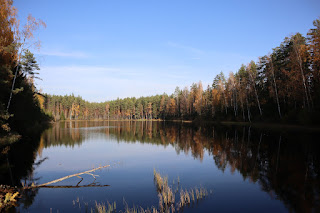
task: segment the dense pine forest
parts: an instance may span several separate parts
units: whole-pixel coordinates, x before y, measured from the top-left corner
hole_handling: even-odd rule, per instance
[[[9,142],[17,138],[18,135],[29,135],[34,133],[45,126],[43,124],[49,122],[49,117],[39,108],[39,97],[42,96],[34,85],[34,79],[37,78],[39,67],[33,53],[27,48],[34,48],[38,43],[34,37],[33,32],[41,26],[46,26],[41,20],[37,20],[29,14],[27,22],[24,26],[19,26],[19,21],[16,8],[12,6],[13,1],[4,0],[0,0],[0,51],[0,132],[1,142],[5,141]]]
[[[41,108],[56,120],[121,119],[181,119],[192,120],[196,119],[220,121],[267,122],[278,122],[308,124],[318,124],[320,119],[320,19],[313,21],[314,28],[310,29],[305,38],[300,32],[285,38],[280,45],[272,49],[272,53],[261,57],[256,62],[252,61],[246,65],[242,65],[236,73],[231,73],[227,76],[222,72],[215,77],[211,86],[204,88],[201,82],[192,84],[190,88],[176,88],[173,94],[169,95],[165,94],[138,98],[133,97],[98,103],[91,103],[73,95],[60,96],[46,94],[45,98],[41,97],[40,102]]]

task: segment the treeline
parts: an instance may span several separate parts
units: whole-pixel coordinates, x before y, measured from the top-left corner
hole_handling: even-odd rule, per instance
[[[49,117],[40,109],[38,99],[41,95],[37,90],[33,82],[37,76],[39,68],[36,60],[34,56],[26,47],[31,47],[38,42],[33,40],[33,31],[44,24],[39,20],[34,19],[30,14],[28,17],[28,24],[19,28],[19,21],[17,18],[17,11],[11,0],[0,0],[0,73],[0,147],[7,142],[16,138],[17,133],[21,135],[34,133],[37,129],[42,127],[45,122],[49,121]]]
[[[277,121],[307,123],[311,124],[319,123],[320,113],[320,20],[314,20],[314,28],[310,29],[306,37],[298,33],[284,39],[280,46],[273,49],[272,53],[259,58],[257,62],[252,61],[247,65],[242,65],[236,73],[231,73],[226,77],[222,72],[214,78],[212,85],[204,89],[201,82],[192,84],[190,88],[181,89],[177,87],[174,93],[170,95],[165,94],[147,97],[119,99],[100,103],[89,103],[80,97],[47,95],[42,107],[57,120],[70,119],[163,119],[194,119],[198,118],[214,120],[253,121]]]

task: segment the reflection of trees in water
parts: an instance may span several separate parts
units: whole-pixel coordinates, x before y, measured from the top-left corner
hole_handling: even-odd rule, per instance
[[[319,145],[314,143],[316,140],[316,135],[292,134],[272,134],[246,128],[240,129],[234,128],[225,130],[215,131],[212,154],[216,165],[223,171],[228,165],[233,173],[236,170],[240,172],[242,176],[250,181],[259,183],[264,191],[268,192],[271,196],[282,201],[290,211],[308,212],[312,212],[312,208],[319,210],[319,195],[320,189],[319,185],[320,181],[319,176]]]
[[[9,150],[7,154],[0,154],[0,160],[1,164],[0,173],[1,173],[0,178],[0,183],[2,184],[9,185],[20,186],[20,180],[29,176],[33,169],[33,165],[37,155],[37,150],[39,146],[39,136],[35,136],[27,139],[23,139],[11,145]]]
[[[301,211],[305,212],[320,211],[319,206],[320,180],[320,169],[319,160],[320,145],[315,143],[317,139],[316,134],[304,134],[296,133],[282,134],[273,132],[256,130],[249,127],[238,127],[206,126],[196,127],[189,124],[185,124],[169,122],[147,122],[130,121],[116,122],[108,121],[94,122],[86,121],[84,122],[69,122],[61,123],[48,130],[42,136],[40,146],[44,147],[65,145],[73,147],[77,144],[81,144],[84,139],[89,138],[102,137],[115,139],[119,142],[136,143],[145,143],[166,146],[173,146],[177,153],[190,153],[193,157],[202,161],[204,156],[205,151],[212,155],[215,163],[218,168],[223,171],[229,168],[232,173],[238,171],[243,177],[251,182],[258,182],[263,190],[269,193],[273,198],[281,200],[290,211]],[[97,129],[97,125],[106,127]]]
[[[290,211],[297,211],[310,212],[319,210],[319,194],[320,190],[319,163],[320,150],[319,144],[315,144],[317,138],[316,134],[288,133],[278,133],[253,129],[249,127],[217,127],[209,126],[199,127],[183,124],[152,122],[147,123],[141,122],[126,122],[118,125],[115,129],[109,129],[109,134],[115,136],[119,142],[133,142],[157,144],[174,146],[177,152],[191,153],[193,157],[202,160],[203,160],[205,150],[212,156],[217,167],[223,171],[228,168],[232,172],[238,171],[243,177],[251,182],[258,182],[263,190],[269,193],[273,198],[282,200],[283,202]]]
[[[85,134],[85,132],[81,133],[81,130],[77,122],[62,122],[60,123],[56,123],[50,128],[43,132],[40,141],[39,154],[41,154],[43,148],[54,146],[59,146],[63,145],[69,147],[73,147],[76,145],[81,145],[83,139],[83,135],[81,134]]]
[[[35,162],[40,141],[40,136],[33,135],[31,138],[23,139],[11,145],[9,150],[7,154],[3,155],[0,154],[0,160],[1,164],[0,173],[0,183],[5,185],[9,185],[13,186],[22,187],[23,183],[36,181],[33,177],[33,173],[34,169],[42,163],[45,159]],[[35,197],[39,189],[33,189],[31,190],[20,190],[21,197],[17,203],[22,204],[26,208],[32,204]],[[5,162],[4,167],[2,162]]]

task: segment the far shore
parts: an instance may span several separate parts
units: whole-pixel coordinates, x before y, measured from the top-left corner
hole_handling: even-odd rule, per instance
[[[203,125],[206,124],[220,125],[227,126],[250,126],[255,128],[264,129],[278,130],[297,131],[319,132],[320,132],[320,126],[304,125],[295,124],[277,123],[250,122],[230,121],[219,121],[191,120],[174,120],[152,119],[118,119],[120,120],[114,119],[109,120],[107,119],[94,119],[86,120],[81,119],[77,120],[62,120],[54,121],[51,123],[64,122],[68,122],[73,121],[71,122],[80,121],[96,121],[94,122],[103,121],[115,122],[118,121],[124,122],[143,121],[165,122],[186,123]]]

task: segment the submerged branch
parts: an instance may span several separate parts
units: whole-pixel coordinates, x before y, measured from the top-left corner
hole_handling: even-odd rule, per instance
[[[95,178],[96,175],[91,174],[91,172],[93,172],[99,169],[105,168],[111,166],[109,165],[105,165],[107,166],[102,166],[86,171],[70,175],[54,180],[49,182],[37,185],[35,185],[28,188],[35,188],[44,187],[51,184],[59,182],[72,177],[80,177],[81,179],[80,175],[86,174],[91,175]],[[78,187],[80,186],[76,186],[75,188]],[[53,186],[52,188],[54,188]]]
[[[79,188],[94,187],[107,187],[111,185],[96,185],[88,184],[90,185],[86,185],[78,186],[79,185],[75,186],[68,185],[62,186],[64,185],[60,186],[45,186],[47,185],[43,186],[36,186],[39,188]]]

